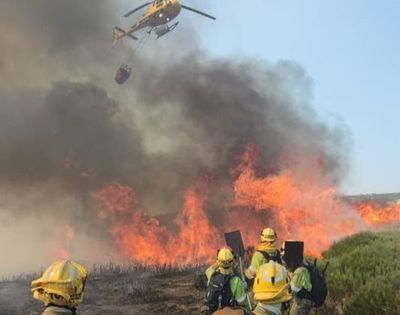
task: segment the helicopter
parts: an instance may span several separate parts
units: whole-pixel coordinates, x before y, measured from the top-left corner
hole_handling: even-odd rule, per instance
[[[149,26],[148,34],[154,31],[158,38],[166,34],[175,29],[179,22],[176,22],[170,25],[168,23],[178,16],[181,10],[184,9],[201,15],[210,19],[215,20],[216,18],[198,10],[181,4],[176,0],[153,0],[155,1],[148,2],[128,12],[124,16],[125,18],[143,8],[148,7],[147,11],[143,15],[142,19],[130,27],[125,30],[117,26],[114,27],[113,32],[113,46],[117,44],[119,40],[127,36],[134,40],[138,40],[138,38],[131,33]]]

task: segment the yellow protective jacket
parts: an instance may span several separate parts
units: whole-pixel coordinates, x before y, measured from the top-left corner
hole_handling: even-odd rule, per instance
[[[251,263],[249,267],[245,272],[247,278],[249,279],[253,279],[259,266],[264,265],[262,264],[266,263],[266,259],[262,252],[265,252],[272,257],[276,257],[280,256],[280,253],[276,246],[276,242],[271,243],[267,242],[263,242],[258,245],[252,257]]]

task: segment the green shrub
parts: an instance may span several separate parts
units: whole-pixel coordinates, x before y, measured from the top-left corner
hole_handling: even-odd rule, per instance
[[[396,315],[400,314],[400,308],[399,304],[400,298],[400,231],[387,231],[375,233],[369,232],[361,233],[345,239],[332,246],[323,256],[331,262],[326,275],[329,291],[329,297],[325,307],[321,310],[320,314],[335,314],[339,308],[346,314],[379,314]]]
[[[400,300],[400,272],[394,272],[390,278],[385,276],[375,277],[365,285],[359,288],[354,295],[347,299],[344,305],[344,314],[368,314],[375,315],[386,314],[400,314],[400,304],[395,302]]]
[[[348,253],[348,251],[353,249],[358,246],[367,245],[371,244],[371,243],[379,238],[375,233],[371,232],[365,232],[363,233],[359,233],[343,239],[339,242],[332,245],[328,251],[324,253],[324,257],[328,258],[334,258],[342,255]]]

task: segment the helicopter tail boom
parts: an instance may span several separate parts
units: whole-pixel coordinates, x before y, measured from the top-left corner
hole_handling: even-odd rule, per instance
[[[131,34],[134,30],[133,28],[126,31],[123,29],[117,26],[115,26],[113,30],[113,46],[116,45],[119,40],[126,36],[127,36],[134,40],[138,40],[138,38]]]

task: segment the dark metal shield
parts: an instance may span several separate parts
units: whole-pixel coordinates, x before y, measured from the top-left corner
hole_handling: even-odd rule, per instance
[[[228,232],[224,234],[225,239],[227,246],[229,246],[233,250],[237,257],[239,257],[243,258],[245,253],[244,243],[243,242],[240,231],[238,230],[236,231]]]
[[[290,271],[294,271],[295,269],[303,264],[304,241],[285,241],[285,243],[283,259],[285,262],[287,267]]]

